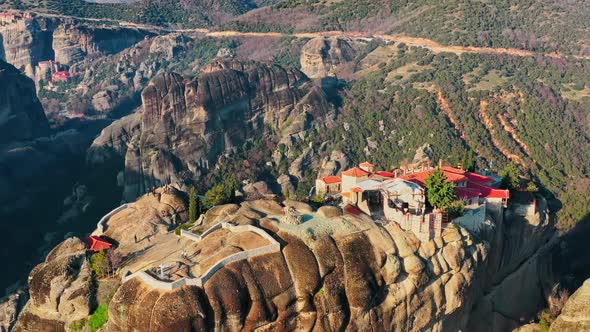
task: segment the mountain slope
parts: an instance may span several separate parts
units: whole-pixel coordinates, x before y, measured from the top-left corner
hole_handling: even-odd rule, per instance
[[[300,31],[318,31],[343,30],[365,32],[385,32],[402,33],[412,36],[429,38],[446,45],[461,45],[495,47],[511,47],[539,51],[554,51],[571,54],[590,54],[590,24],[590,7],[582,0],[567,1],[551,0],[536,1],[532,0],[520,1],[516,5],[512,2],[503,0],[485,1],[439,1],[431,0],[411,1],[397,0],[393,1],[349,0],[322,2],[318,0],[307,1],[295,0],[287,0],[275,6],[248,13],[235,20],[230,26],[246,30],[264,30],[270,27]],[[298,19],[287,19],[294,16]]]

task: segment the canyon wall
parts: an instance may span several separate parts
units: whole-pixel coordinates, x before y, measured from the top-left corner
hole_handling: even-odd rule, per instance
[[[30,77],[34,77],[35,67],[39,62],[47,60],[54,60],[64,65],[71,65],[88,57],[93,57],[116,53],[142,40],[147,36],[156,35],[148,31],[131,28],[124,28],[113,25],[87,24],[72,18],[63,18],[36,16],[28,19],[20,18],[11,23],[0,24],[0,58],[24,72]]]
[[[216,167],[219,157],[237,152],[248,141],[270,135],[271,131],[278,132],[287,140],[299,140],[303,138],[302,134],[314,126],[322,126],[322,119],[330,108],[322,90],[311,83],[304,74],[295,69],[253,62],[218,61],[206,67],[194,80],[187,80],[175,73],[161,73],[152,80],[142,93],[142,112],[115,123],[104,131],[90,149],[88,159],[91,164],[105,162],[105,151],[124,153],[125,168],[122,181],[124,186],[124,200],[130,201],[150,188],[168,183],[189,183]],[[120,132],[130,133],[123,121],[130,124],[138,121],[141,125],[133,138]],[[112,136],[126,137],[127,147],[113,146]]]

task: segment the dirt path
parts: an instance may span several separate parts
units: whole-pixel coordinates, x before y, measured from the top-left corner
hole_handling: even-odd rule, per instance
[[[346,31],[328,31],[301,33],[259,32],[219,31],[212,31],[206,28],[184,29],[170,29],[151,25],[120,21],[109,19],[99,19],[75,17],[44,13],[37,13],[41,16],[68,18],[76,19],[81,21],[102,22],[111,22],[123,27],[135,28],[166,33],[174,32],[185,33],[196,33],[215,38],[238,37],[265,37],[278,38],[282,37],[311,38],[327,36],[332,36],[359,39],[380,39],[384,41],[390,41],[398,43],[404,43],[409,46],[426,48],[436,53],[441,53],[445,52],[457,54],[469,53],[486,54],[507,55],[523,57],[528,57],[536,55],[541,55],[553,58],[567,58],[563,55],[558,53],[538,53],[531,51],[513,48],[501,48],[481,47],[465,46],[443,45],[430,39],[406,36],[402,34],[373,34],[364,32]],[[590,59],[590,56],[571,56],[577,59]]]
[[[522,166],[523,168],[528,169],[528,167],[521,157],[517,155],[512,153],[500,143],[496,136],[496,131],[493,126],[493,124],[487,112],[487,107],[489,102],[485,100],[480,100],[479,114],[483,122],[484,126],[488,131],[492,138],[492,142],[496,149],[502,153],[507,159],[512,160]]]

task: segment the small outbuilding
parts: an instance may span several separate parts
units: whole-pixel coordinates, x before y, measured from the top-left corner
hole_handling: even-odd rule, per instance
[[[89,250],[96,252],[103,250],[107,250],[111,248],[113,245],[109,240],[103,237],[93,235],[89,237],[88,237],[83,240],[87,245]]]

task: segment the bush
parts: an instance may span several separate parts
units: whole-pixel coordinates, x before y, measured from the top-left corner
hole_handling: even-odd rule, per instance
[[[89,327],[89,331],[91,332],[95,332],[96,331],[103,325],[108,321],[108,310],[106,305],[102,304],[97,307],[97,308],[92,315],[88,318],[87,325]]]
[[[180,225],[176,227],[175,232],[176,235],[180,236],[182,230],[186,230],[192,227],[195,224],[188,222],[190,223],[185,223]]]
[[[447,207],[446,205],[445,211],[448,215],[449,219],[454,219],[459,217],[463,215],[464,213],[464,206],[462,202],[460,201],[453,201],[455,202],[451,202]]]
[[[108,274],[109,268],[105,250],[101,250],[101,251],[93,254],[90,259],[90,266],[93,271],[99,278],[103,278],[104,277]]]

